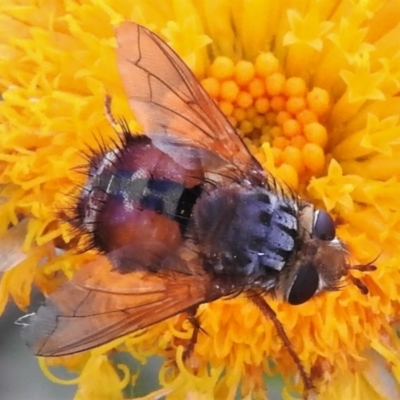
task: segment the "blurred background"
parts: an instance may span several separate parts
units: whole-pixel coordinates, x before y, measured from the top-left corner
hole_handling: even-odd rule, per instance
[[[15,324],[16,320],[25,313],[21,312],[14,304],[10,302],[0,320],[0,400],[22,400],[26,399],[35,400],[68,400],[72,399],[76,389],[75,386],[63,386],[50,382],[43,374],[39,367],[37,360],[30,352],[22,340],[21,335],[21,326]]]

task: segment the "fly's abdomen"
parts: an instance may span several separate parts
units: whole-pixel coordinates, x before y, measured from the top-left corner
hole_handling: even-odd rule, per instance
[[[138,136],[130,139],[123,148],[107,153],[97,161],[97,168],[92,168],[89,179],[82,191],[78,205],[77,213],[82,225],[91,236],[93,245],[106,254],[118,252],[118,259],[127,258],[126,264],[140,264],[144,267],[149,267],[153,264],[159,264],[162,259],[178,249],[184,239],[192,213],[193,207],[202,191],[200,179],[194,179],[196,172],[183,169],[168,156],[153,146],[148,137]]]

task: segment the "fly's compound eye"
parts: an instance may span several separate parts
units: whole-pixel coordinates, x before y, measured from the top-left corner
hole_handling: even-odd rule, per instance
[[[313,232],[313,236],[321,240],[330,241],[334,239],[336,235],[335,230],[335,224],[333,219],[326,211],[322,210],[318,210],[316,213],[316,217],[314,221]]]
[[[291,286],[287,300],[290,304],[294,305],[298,305],[303,303],[307,301],[313,297],[316,293],[318,289],[319,283],[319,277],[318,273],[316,269],[313,265],[308,263],[301,266],[299,269],[292,286]]]

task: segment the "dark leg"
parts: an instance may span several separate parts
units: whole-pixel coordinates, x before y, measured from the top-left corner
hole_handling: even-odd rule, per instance
[[[197,341],[198,335],[200,331],[207,333],[201,328],[200,323],[198,318],[196,315],[196,311],[197,313],[198,306],[194,306],[186,310],[186,312],[188,316],[188,321],[192,324],[193,328],[192,338],[191,336],[190,342],[186,348],[183,355],[184,360],[188,359],[192,353],[194,349],[194,347]]]
[[[370,272],[374,271],[378,268],[373,264],[379,256],[367,264],[363,264],[353,265],[348,266],[348,270],[356,270],[364,272]],[[349,278],[352,283],[359,289],[361,293],[365,295],[369,293],[369,289],[361,279],[355,277],[350,274],[349,273]]]
[[[105,114],[107,119],[114,129],[117,129],[119,126],[118,122],[115,119],[112,113],[111,106],[112,100],[111,96],[107,94],[105,98],[104,105]]]
[[[278,334],[299,370],[302,379],[304,384],[305,392],[304,397],[307,398],[309,393],[314,387],[311,378],[306,371],[299,357],[295,351],[286,333],[282,324],[277,317],[276,313],[274,311],[263,298],[258,294],[254,293],[254,295],[250,294],[249,299],[261,310],[264,315],[272,321],[276,329]]]

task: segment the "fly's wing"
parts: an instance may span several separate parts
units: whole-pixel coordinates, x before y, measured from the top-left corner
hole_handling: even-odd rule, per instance
[[[29,222],[29,218],[26,218],[0,235],[0,252],[1,256],[0,263],[0,273],[11,269],[26,259],[27,255],[23,250],[23,245],[27,232],[27,227]]]
[[[211,300],[208,276],[195,274],[190,276],[169,271],[153,274],[147,272],[122,274],[112,267],[106,257],[100,255],[98,260],[92,262],[85,266],[74,276],[73,280],[65,284],[50,296],[45,303],[31,319],[28,326],[24,330],[24,336],[28,344],[38,356],[60,356],[80,352],[104,344],[122,336],[150,326],[186,310],[188,308]]]
[[[199,157],[205,171],[219,168],[217,158],[247,173],[263,171],[261,167],[248,151],[245,145],[234,129],[199,83],[191,71],[173,50],[154,33],[133,22],[124,22],[116,30],[118,47],[117,52],[118,66],[125,91],[129,99],[129,103],[138,121],[143,127],[147,135],[152,138],[154,144],[186,167],[193,168],[190,161]]]

